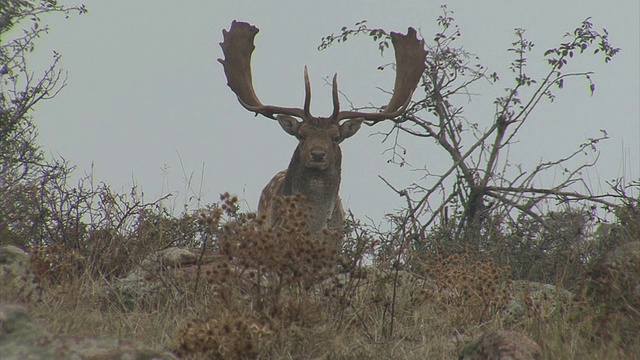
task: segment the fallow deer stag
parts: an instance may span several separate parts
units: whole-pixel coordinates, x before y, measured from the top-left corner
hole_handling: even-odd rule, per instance
[[[415,29],[409,28],[407,34],[391,33],[396,59],[396,74],[394,90],[388,105],[380,112],[340,111],[337,82],[337,74],[333,78],[333,113],[327,118],[315,117],[310,114],[311,88],[306,67],[304,72],[305,92],[304,108],[282,107],[262,104],[253,89],[251,66],[251,56],[254,49],[254,39],[259,30],[254,26],[244,22],[233,21],[229,31],[223,30],[224,42],[220,42],[225,58],[217,60],[223,65],[228,84],[242,106],[250,111],[278,121],[285,132],[296,137],[299,141],[287,169],[276,174],[262,192],[258,208],[258,215],[266,217],[267,224],[273,225],[277,221],[274,197],[298,194],[304,195],[311,206],[310,223],[310,230],[315,233],[320,232],[326,227],[342,231],[344,220],[344,213],[339,196],[339,189],[341,178],[341,151],[339,144],[356,133],[364,121],[368,121],[368,125],[401,115],[406,108],[425,68],[426,53],[423,40],[417,40]]]

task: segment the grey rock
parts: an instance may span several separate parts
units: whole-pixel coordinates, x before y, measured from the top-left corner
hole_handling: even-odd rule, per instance
[[[167,297],[175,299],[184,295],[189,283],[193,283],[197,276],[196,271],[196,262],[198,257],[193,251],[177,248],[169,248],[150,255],[136,268],[124,278],[116,280],[113,285],[108,291],[110,297],[117,297],[118,302],[129,308],[140,306],[152,305],[167,299]]]
[[[176,358],[169,352],[151,349],[137,342],[107,337],[81,337],[61,336],[53,334],[43,327],[32,320],[25,307],[18,305],[0,305],[0,357],[4,360],[95,359],[111,359],[116,360],[121,359],[172,360]]]
[[[14,297],[23,301],[36,301],[41,299],[41,289],[39,284],[31,269],[29,256],[26,252],[19,248],[14,246],[9,245],[0,247],[0,290],[7,295]]]
[[[547,318],[560,311],[564,310],[565,307],[570,305],[575,296],[573,293],[550,284],[546,284],[522,280],[512,281],[510,290],[512,295],[511,299],[503,311],[503,320],[507,323],[513,323],[518,322],[526,318]]]

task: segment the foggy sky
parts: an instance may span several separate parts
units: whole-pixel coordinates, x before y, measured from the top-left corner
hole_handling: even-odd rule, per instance
[[[94,178],[126,193],[133,182],[142,189],[148,202],[170,192],[174,195],[168,205],[180,213],[183,204],[209,203],[217,200],[219,193],[226,191],[240,195],[245,210],[256,210],[259,192],[276,172],[286,167],[297,141],[282,131],[276,122],[246,112],[228,89],[221,65],[215,60],[223,55],[218,45],[233,19],[248,21],[260,28],[253,57],[254,87],[265,104],[302,107],[303,96],[303,67],[308,64],[313,90],[312,114],[326,117],[331,111],[331,93],[326,81],[337,71],[341,90],[356,107],[385,104],[389,98],[381,89],[393,88],[393,71],[379,71],[376,67],[393,61],[392,50],[381,57],[375,43],[363,36],[323,51],[316,50],[322,37],[366,18],[369,26],[404,32],[413,25],[429,43],[438,29],[435,20],[442,11],[437,3],[426,1],[162,1],[85,1],[90,13],[65,20],[58,16],[44,18],[53,28],[50,34],[37,42],[37,50],[31,58],[34,71],[50,64],[53,49],[64,56],[61,65],[68,73],[67,87],[53,100],[40,104],[33,114],[40,133],[39,141],[50,156],[62,157],[77,166],[76,178],[93,170]],[[638,179],[640,166],[640,34],[638,1],[490,1],[451,1],[449,7],[463,35],[458,44],[479,56],[480,62],[500,75],[501,81],[493,86],[486,81],[473,89],[472,97],[456,99],[465,107],[465,117],[483,128],[490,126],[494,110],[493,99],[514,83],[508,67],[514,57],[505,50],[515,41],[514,28],[527,28],[525,35],[537,44],[529,60],[531,76],[541,77],[547,68],[541,53],[563,41],[564,32],[571,31],[590,15],[597,30],[608,29],[611,43],[623,51],[606,65],[600,56],[582,56],[570,70],[592,70],[597,92],[591,97],[586,80],[573,78],[552,104],[542,102],[509,152],[511,162],[528,167],[572,153],[588,138],[598,136],[601,128],[607,131],[611,139],[599,145],[600,157],[597,167],[585,174],[585,180],[595,191],[607,191],[605,181],[616,178]],[[379,179],[381,175],[399,189],[419,180],[423,174],[389,164],[388,145],[372,134],[389,130],[390,124],[367,127],[343,143],[343,169],[341,193],[344,204],[360,218],[380,219],[384,213],[403,206],[403,201]],[[451,163],[431,139],[406,142],[413,166],[439,172]],[[558,174],[549,174],[540,182],[549,185]]]

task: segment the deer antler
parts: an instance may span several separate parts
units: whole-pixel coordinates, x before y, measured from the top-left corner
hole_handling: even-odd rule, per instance
[[[418,40],[415,28],[409,27],[406,35],[394,32],[391,32],[391,37],[395,52],[396,62],[396,76],[393,94],[388,104],[382,112],[373,113],[352,111],[340,111],[337,116],[337,120],[353,118],[363,118],[366,120],[379,121],[396,117],[403,113],[410,101],[413,93],[426,67],[425,60],[427,53],[424,47],[424,40]],[[334,93],[337,93],[337,86],[334,80]],[[334,105],[336,102],[337,94],[334,94]]]
[[[298,117],[306,120],[312,117],[309,110],[311,98],[311,93],[307,70],[305,66],[305,100],[303,109],[298,108],[282,107],[262,104],[257,96],[253,87],[250,62],[252,53],[255,48],[254,39],[259,30],[254,26],[244,22],[233,21],[229,30],[223,30],[224,41],[220,45],[226,58],[217,60],[223,65],[229,88],[236,94],[242,106],[251,111],[273,119],[275,114],[283,114]],[[406,35],[392,32],[391,36],[396,56],[396,76],[393,94],[388,104],[383,111],[374,113],[351,111],[339,111],[337,80],[334,75],[332,92],[334,109],[330,119],[337,121],[353,118],[362,118],[373,121],[379,121],[396,117],[402,113],[408,104],[425,68],[425,61],[426,53],[423,40],[418,40],[415,29],[409,28]]]
[[[227,84],[236,95],[242,106],[251,111],[273,119],[275,114],[284,114],[304,118],[309,112],[308,108],[310,103],[310,86],[308,83],[308,77],[305,69],[305,109],[281,107],[267,105],[263,105],[257,96],[253,88],[251,67],[250,63],[252,53],[255,48],[254,43],[254,39],[259,30],[258,28],[245,22],[240,22],[233,20],[229,31],[223,29],[223,35],[224,41],[220,43],[225,59],[217,59],[223,66],[227,80]]]

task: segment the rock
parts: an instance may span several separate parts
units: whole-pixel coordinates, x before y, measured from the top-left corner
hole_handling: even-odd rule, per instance
[[[155,272],[161,269],[177,268],[195,264],[197,259],[196,255],[192,252],[188,250],[175,247],[171,247],[157,252],[153,254],[143,261],[140,267],[144,271],[151,273]]]
[[[29,255],[18,247],[9,245],[0,247],[0,288],[4,296],[8,295],[16,298],[22,301],[36,301],[41,299],[41,288],[31,269],[30,264]]]
[[[136,268],[124,278],[116,280],[113,285],[108,291],[112,297],[117,297],[117,301],[128,308],[141,305],[141,306],[156,304],[168,298],[176,298],[181,296],[194,285],[198,274],[197,262],[199,255],[189,250],[177,248],[169,248],[150,255]],[[215,262],[215,257],[208,253],[202,260],[200,271],[201,277],[210,265]]]
[[[165,351],[157,351],[144,346],[136,342],[107,337],[66,337],[53,334],[32,320],[25,307],[17,305],[0,305],[0,357],[4,360],[16,360],[29,359],[33,360],[66,359],[138,359],[161,360],[176,359],[173,355]]]
[[[488,331],[483,334],[475,341],[469,344],[462,349],[459,354],[459,360],[543,360],[542,353],[540,346],[537,343],[527,336],[521,333],[513,331]]]
[[[518,322],[526,318],[533,318],[537,319],[546,318],[554,314],[559,311],[563,311],[565,306],[569,306],[574,298],[574,294],[564,289],[560,289],[554,285],[540,283],[522,280],[512,281],[510,289],[512,296],[510,300],[503,311],[503,320],[507,323],[511,323]]]

